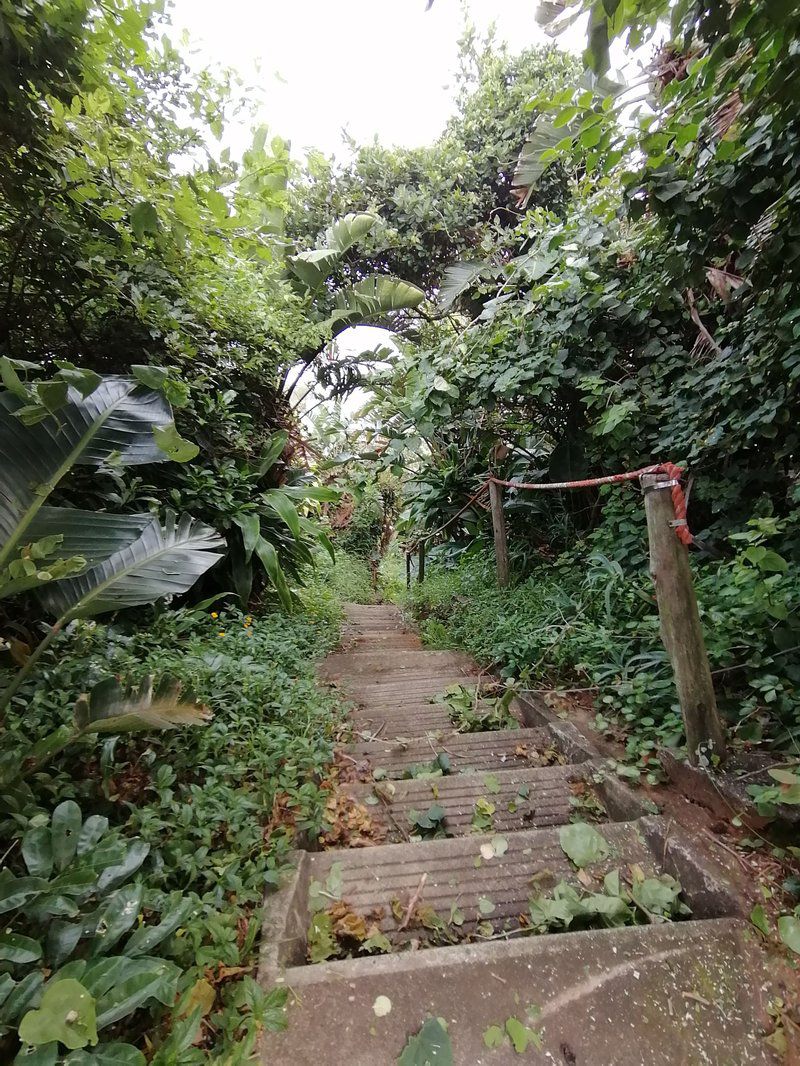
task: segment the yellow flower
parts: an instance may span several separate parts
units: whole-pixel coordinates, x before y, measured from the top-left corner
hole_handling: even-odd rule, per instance
[[[216,612],[211,612],[211,618],[213,619],[217,619],[218,617],[218,613]]]
[[[219,637],[223,637],[225,636],[225,632],[224,631],[220,631],[218,634]]]

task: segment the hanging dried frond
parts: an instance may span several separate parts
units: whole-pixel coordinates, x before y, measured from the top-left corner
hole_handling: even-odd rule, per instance
[[[745,279],[726,270],[709,266],[706,270],[706,276],[710,285],[719,298],[727,305],[731,301],[733,292],[745,283]]]
[[[686,76],[688,66],[693,56],[693,52],[681,53],[671,45],[665,45],[657,50],[649,69],[658,85],[662,90],[674,80],[683,80]]]
[[[690,313],[691,318],[698,330],[698,336],[693,347],[693,353],[699,354],[708,349],[713,349],[718,355],[723,353],[711,334],[703,323],[697,309],[693,289],[687,289],[686,298]]]
[[[718,109],[711,118],[711,124],[717,138],[722,139],[727,133],[740,113],[742,106],[742,100],[738,90],[735,90]]]

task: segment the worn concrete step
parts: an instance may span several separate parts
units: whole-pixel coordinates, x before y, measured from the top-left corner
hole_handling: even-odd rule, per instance
[[[717,917],[737,912],[736,896],[726,872],[707,859],[700,863],[682,831],[663,818],[640,818],[633,822],[610,822],[599,827],[608,847],[608,857],[590,864],[581,876],[562,850],[557,828],[520,830],[498,840],[497,834],[484,834],[364,848],[301,853],[292,879],[266,903],[264,938],[265,963],[276,971],[282,966],[303,964],[306,958],[307,934],[312,915],[308,895],[313,883],[324,886],[334,867],[339,887],[334,898],[345,901],[348,910],[379,926],[396,950],[413,941],[421,947],[487,937],[520,935],[524,928],[531,898],[551,891],[560,881],[601,891],[605,873],[618,868],[624,880],[634,863],[647,877],[666,872],[680,879],[684,897],[696,917]],[[426,914],[439,916],[438,928],[425,918]],[[460,911],[460,922],[453,921],[454,909]],[[409,921],[401,920],[413,903]]]
[[[355,730],[383,740],[399,737],[407,738],[424,737],[433,732],[455,732],[448,708],[443,704],[435,702],[422,702],[417,697],[407,701],[399,699],[373,701],[355,706],[350,715]],[[504,732],[514,738],[519,730],[509,729],[504,731],[496,731],[498,735]],[[484,712],[490,709],[489,705],[481,701],[478,708]]]
[[[420,832],[413,824],[415,816],[437,807],[444,811],[443,830],[446,836],[461,836],[483,831],[506,833],[522,829],[562,825],[580,813],[585,820],[605,820],[606,812],[599,793],[587,779],[592,768],[590,763],[507,769],[485,773],[449,775],[435,778],[349,784],[340,786],[356,803],[370,805],[370,816],[387,827],[386,841],[399,843]]]
[[[373,770],[380,770],[389,778],[401,778],[407,775],[410,768],[430,763],[441,752],[447,755],[450,761],[451,772],[456,773],[485,770],[494,770],[544,764],[549,761],[556,744],[553,734],[546,728],[508,730],[461,734],[452,732],[451,726],[442,730],[441,735],[415,739],[402,743],[380,739],[376,742],[363,742],[347,745],[342,750],[359,765],[359,780],[370,780]]]
[[[538,1066],[767,1066],[775,1061],[760,1037],[765,1016],[764,968],[751,931],[743,921],[725,919],[558,934],[289,968],[280,979],[289,989],[285,1032],[265,1034],[260,1049],[262,1064],[394,1066],[409,1039],[429,1016],[445,1018],[456,1066],[511,1066],[522,1061]],[[487,1049],[482,1036],[490,1026],[503,1027],[511,1016],[534,1028],[541,1041],[541,1050],[530,1044],[525,1055],[518,1055],[507,1040],[501,1048]],[[378,996],[389,998],[391,1011],[378,1018],[373,1008]]]

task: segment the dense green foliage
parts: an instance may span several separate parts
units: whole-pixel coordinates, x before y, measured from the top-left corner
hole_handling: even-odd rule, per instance
[[[633,43],[657,32],[657,19],[672,11],[672,37],[639,85],[609,93],[605,81],[530,98],[533,138],[523,153],[533,193],[555,165],[568,175],[568,196],[547,207],[531,205],[514,230],[503,233],[503,254],[453,265],[441,293],[446,303],[461,309],[407,342],[392,369],[376,375],[373,435],[387,440],[386,462],[409,472],[403,524],[412,534],[437,529],[456,515],[490,469],[509,480],[558,481],[609,474],[667,460],[688,465],[692,479],[688,521],[696,539],[695,561],[722,695],[731,715],[791,749],[800,723],[797,599],[800,580],[797,559],[800,498],[796,481],[798,382],[797,317],[800,311],[790,208],[800,189],[796,160],[796,80],[792,72],[800,25],[766,5],[664,5],[593,5],[592,56],[601,73],[604,36],[632,32]],[[654,706],[643,716],[659,722],[669,713],[670,689],[657,687],[662,667],[633,655],[654,653],[655,611],[646,591],[642,504],[622,491],[531,494],[511,489],[505,501],[516,578],[523,590],[565,551],[575,579],[566,583],[567,600],[589,626],[596,596],[589,555],[599,552],[632,593],[614,601],[615,632],[626,637],[645,623],[650,643],[637,639],[620,650],[615,688],[635,680]],[[487,542],[489,517],[479,502],[448,526],[439,558],[447,563]],[[538,638],[514,663],[530,669],[546,651],[547,639]],[[565,643],[556,650],[571,668],[586,658]],[[626,697],[609,701],[636,728]],[[607,634],[597,625],[594,655]],[[637,103],[649,85],[648,108]]]
[[[287,228],[297,239],[314,242],[333,218],[349,210],[377,211],[383,223],[374,240],[341,266],[345,277],[358,277],[368,271],[397,274],[432,292],[437,289],[443,269],[458,257],[482,258],[502,240],[503,231],[516,223],[520,213],[512,183],[516,162],[531,127],[525,104],[535,95],[550,95],[570,85],[580,75],[576,61],[553,48],[530,50],[516,56],[477,40],[474,31],[468,28],[462,41],[462,65],[458,79],[458,110],[438,140],[430,146],[412,149],[353,145],[353,158],[340,166],[316,152],[310,156],[306,170],[297,178]],[[560,200],[565,189],[562,174],[550,174],[535,199],[545,204]]]
[[[215,713],[210,725],[187,732],[89,740],[54,757],[45,769],[28,774],[25,808],[3,824],[3,837],[25,830],[39,840],[54,804],[69,799],[92,812],[95,828],[83,859],[100,877],[99,888],[74,875],[83,897],[68,888],[69,867],[59,861],[60,879],[51,890],[24,881],[23,857],[30,867],[31,844],[11,856],[0,887],[0,902],[8,928],[16,935],[39,939],[50,915],[44,959],[62,976],[82,976],[77,960],[103,958],[141,959],[135,943],[154,940],[145,954],[169,961],[157,967],[160,984],[139,980],[138,1000],[126,1008],[120,994],[119,1023],[98,1034],[140,1043],[146,1033],[157,1063],[198,1063],[208,1051],[230,1054],[229,1062],[246,1062],[261,1023],[276,1024],[279,1000],[258,990],[253,979],[261,896],[276,878],[297,833],[316,834],[323,812],[322,780],[340,711],[314,684],[312,660],[336,639],[339,601],[327,582],[308,594],[308,608],[291,619],[275,614],[255,618],[231,609],[218,614],[188,610],[157,612],[146,626],[73,622],[13,704],[4,741],[3,770],[6,775],[33,742],[69,719],[75,694],[111,670],[132,678],[167,675],[177,678]],[[13,978],[29,974],[33,983],[20,1007],[3,1015],[8,1055],[17,1023],[40,994],[42,979],[36,954],[10,958]],[[111,934],[92,933],[103,914],[114,915]],[[102,855],[95,839],[105,818],[111,824]],[[145,930],[170,919],[164,938],[145,937]],[[23,884],[33,905],[17,911]],[[130,891],[132,905],[119,917],[123,896]],[[62,897],[48,904],[47,890]],[[120,872],[102,878],[109,866]],[[102,1062],[102,1048],[91,1061]]]

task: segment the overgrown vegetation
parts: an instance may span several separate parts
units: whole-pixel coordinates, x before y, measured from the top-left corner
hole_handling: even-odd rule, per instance
[[[797,483],[798,281],[797,12],[767,4],[575,4],[591,10],[590,80],[576,61],[551,47],[513,54],[464,32],[456,113],[436,143],[420,149],[357,148],[342,166],[314,153],[298,168],[285,142],[258,128],[241,161],[218,147],[226,120],[244,106],[230,78],[190,70],[170,40],[162,3],[143,0],[0,0],[0,576],[3,704],[0,811],[5,866],[0,875],[0,1057],[41,1064],[247,1062],[261,1024],[279,1025],[281,998],[253,980],[260,900],[296,839],[337,834],[322,781],[341,711],[314,686],[312,663],[335,639],[342,599],[369,602],[404,583],[394,527],[408,546],[431,534],[428,579],[410,598],[430,643],[457,643],[527,685],[580,687],[594,699],[601,727],[624,727],[631,759],[649,774],[657,745],[680,747],[683,734],[646,568],[643,510],[632,488],[505,497],[515,579],[507,591],[494,588],[487,510],[469,499],[490,469],[508,479],[560,481],[671,460],[690,466],[695,578],[718,692],[735,744],[788,752],[773,786],[753,785],[764,808],[799,800],[793,760],[800,732],[800,490]],[[531,904],[530,929],[681,914],[676,885],[618,886],[587,894],[562,886]],[[311,947],[318,957],[388,950],[382,930],[328,904],[317,908]],[[608,79],[608,40],[650,41],[671,18],[667,41],[638,87]],[[331,342],[345,327],[365,320],[398,329],[400,352],[342,359]],[[450,693],[454,722],[463,731],[508,724],[509,689],[486,707],[469,692]],[[330,408],[308,428],[309,395],[342,398],[366,383],[372,398],[356,419]],[[447,832],[437,806],[413,814],[414,834]],[[452,916],[417,915],[420,927],[450,943]],[[474,810],[474,829],[491,830],[494,807],[485,796]],[[507,1020],[507,1037],[526,1046],[533,1031]],[[447,773],[440,760],[413,775]]]
[[[279,1023],[281,996],[260,991],[255,981],[255,950],[263,891],[274,882],[297,835],[316,835],[323,822],[324,796],[319,787],[341,712],[315,685],[312,662],[337,636],[338,616],[334,598],[320,588],[300,615],[252,617],[232,608],[218,612],[186,610],[156,612],[145,626],[76,621],[55,645],[10,711],[3,758],[5,776],[32,740],[52,732],[70,717],[73,695],[110,670],[134,679],[169,674],[215,711],[204,728],[179,733],[89,740],[52,758],[46,771],[26,774],[24,806],[3,819],[4,838],[24,830],[20,853],[9,856],[0,887],[6,929],[3,952],[9,970],[2,987],[6,1055],[13,1055],[14,1031],[50,987],[74,977],[94,999],[100,1044],[91,1051],[92,1061],[103,1062],[108,1039],[140,1044],[157,1063],[194,1062],[224,1052],[230,1062],[247,1062],[260,1025]],[[40,1017],[35,1030],[30,1020],[21,1035],[39,1045],[50,1031]],[[124,1062],[144,1061],[132,1046]],[[79,811],[92,812],[81,831]]]

